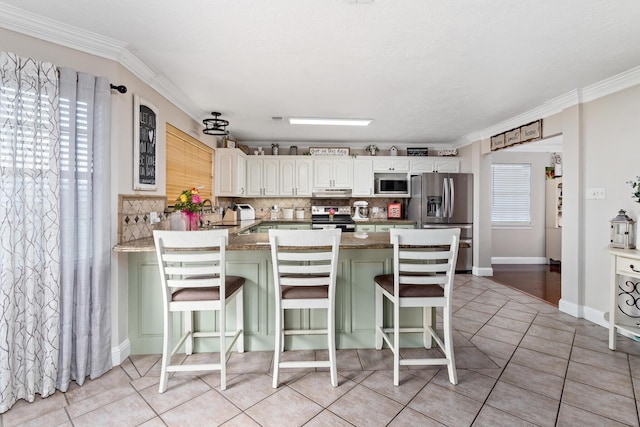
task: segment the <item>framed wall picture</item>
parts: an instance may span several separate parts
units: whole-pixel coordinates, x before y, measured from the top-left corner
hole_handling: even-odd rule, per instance
[[[154,105],[135,94],[134,95],[134,136],[133,140],[134,152],[134,162],[133,166],[134,176],[134,180],[133,184],[134,190],[156,190],[157,186],[156,164],[157,156],[157,140],[158,110]]]

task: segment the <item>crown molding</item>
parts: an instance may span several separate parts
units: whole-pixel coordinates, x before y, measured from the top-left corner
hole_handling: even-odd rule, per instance
[[[53,20],[4,3],[0,2],[0,27],[93,55],[112,60],[117,62],[192,118],[197,121],[201,119],[202,113],[193,109],[187,97],[168,79],[154,70],[138,58],[127,43],[107,37]]]
[[[589,102],[636,85],[640,85],[640,65],[631,69],[586,87],[582,91],[583,97],[582,102]]]
[[[122,50],[126,48],[126,43],[74,27],[49,18],[37,15],[16,7],[0,2],[0,26],[13,31],[85,52],[109,59],[118,60]]]
[[[16,7],[0,2],[0,27],[104,58],[116,61],[196,121],[200,121],[203,113],[192,108],[190,100],[170,80],[147,65],[138,58],[127,43],[62,23],[46,17],[40,16]],[[450,144],[446,144],[447,147],[461,148],[476,141],[482,140],[530,122],[556,114],[571,106],[597,99],[627,88],[640,84],[640,66],[639,66],[581,89],[575,89],[548,101],[540,106],[484,129],[467,134]]]
[[[640,65],[631,69],[581,89],[575,89],[560,96],[547,101],[543,105],[482,130],[470,133],[453,142],[453,146],[458,148],[480,140],[487,139],[494,135],[507,131],[535,120],[542,119],[558,113],[565,109],[578,104],[589,102],[636,85],[640,85]]]

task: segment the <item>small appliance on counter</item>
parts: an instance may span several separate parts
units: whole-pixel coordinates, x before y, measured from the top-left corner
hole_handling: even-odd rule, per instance
[[[355,232],[355,223],[351,216],[351,210],[349,206],[312,206],[312,229],[316,230],[338,228],[342,230],[342,232]]]
[[[353,220],[368,220],[369,210],[368,206],[368,202],[364,201],[357,201],[355,202],[354,203],[354,210],[353,217],[352,215]]]
[[[236,206],[235,204],[235,209],[238,214],[237,213],[237,218],[239,221],[248,220],[255,220],[255,211],[253,207],[251,205],[247,204],[237,204]]]

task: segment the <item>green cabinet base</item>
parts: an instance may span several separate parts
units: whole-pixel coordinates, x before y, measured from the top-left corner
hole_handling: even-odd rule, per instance
[[[340,251],[336,300],[336,342],[338,348],[373,348],[375,343],[374,320],[375,290],[373,280],[375,275],[392,272],[392,251],[388,249],[352,249]],[[273,350],[275,307],[270,251],[266,250],[250,251],[227,251],[228,274],[243,276],[246,280],[244,285],[245,351]],[[160,354],[162,346],[162,304],[158,268],[154,253],[130,253],[129,258],[129,288],[128,329],[131,346],[131,354]],[[286,312],[285,323],[290,326],[303,329],[323,328],[326,323],[326,314],[320,310],[291,310]],[[310,336],[290,336],[285,339],[285,349],[326,349],[326,335]],[[421,309],[406,308],[401,311],[401,325],[408,327],[420,326],[423,318]],[[195,325],[204,325],[215,330],[219,321],[210,313],[195,316]],[[418,347],[422,345],[422,335],[417,334],[403,334],[401,342],[404,347]],[[218,351],[217,340],[198,340],[195,351]],[[232,303],[227,311],[228,327],[235,328],[235,311]],[[180,318],[174,318],[174,343],[178,339],[181,326]],[[385,306],[385,325],[391,325],[390,306]]]

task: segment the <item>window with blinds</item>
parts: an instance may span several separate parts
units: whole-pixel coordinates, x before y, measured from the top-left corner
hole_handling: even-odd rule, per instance
[[[493,225],[508,226],[527,226],[531,225],[531,164],[513,164],[492,164],[492,204],[491,219]]]
[[[173,206],[176,199],[186,188],[201,187],[199,191],[202,199],[213,199],[213,149],[167,123],[166,128],[166,193],[168,206]]]

